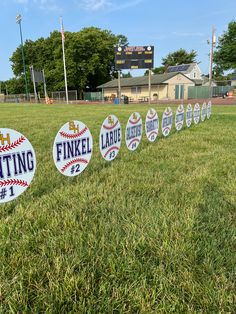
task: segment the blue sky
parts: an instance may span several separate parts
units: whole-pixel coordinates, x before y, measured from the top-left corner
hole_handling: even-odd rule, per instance
[[[209,46],[206,41],[211,35],[212,25],[216,28],[218,37],[226,30],[229,22],[235,19],[236,9],[236,0],[223,1],[217,0],[171,0],[167,1],[155,0],[63,0],[0,0],[1,7],[0,16],[1,35],[0,46],[0,81],[13,77],[9,58],[20,43],[19,27],[15,21],[16,15],[20,13],[23,18],[22,23],[23,39],[35,40],[41,37],[48,37],[51,31],[56,29],[60,30],[59,15],[63,16],[65,31],[78,31],[85,27],[94,26],[110,30],[116,34],[122,34],[128,37],[130,45],[155,45],[155,67],[161,66],[161,58],[181,47],[189,51],[193,49],[197,51],[201,69],[204,74],[208,73],[208,60]],[[143,74],[140,70],[132,70],[132,76]]]

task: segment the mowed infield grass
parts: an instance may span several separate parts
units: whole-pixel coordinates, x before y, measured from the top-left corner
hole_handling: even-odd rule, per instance
[[[140,112],[144,123],[148,105],[42,105],[0,104],[1,128],[12,128],[24,134],[31,142],[35,150],[37,159],[37,169],[31,185],[25,193],[12,202],[0,205],[0,313],[215,313],[235,313],[235,269],[236,257],[235,253],[236,225],[236,106],[213,106],[211,119],[189,129],[185,128],[178,133],[173,128],[169,138],[162,138],[160,128],[158,139],[153,143],[149,143],[144,134],[139,148],[134,152],[128,152],[125,143],[125,126],[132,111]],[[86,170],[79,176],[72,178],[65,177],[57,171],[52,158],[52,147],[56,134],[62,125],[71,120],[81,120],[90,128],[94,142],[93,156]],[[115,114],[121,121],[123,138],[122,147],[117,158],[111,164],[102,159],[98,145],[100,126],[108,114]],[[165,107],[153,105],[159,115],[160,120]],[[175,113],[177,106],[171,106]]]

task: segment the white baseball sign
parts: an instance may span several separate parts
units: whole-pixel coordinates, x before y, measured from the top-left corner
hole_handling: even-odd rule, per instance
[[[158,135],[159,123],[158,116],[157,112],[153,109],[149,109],[146,116],[145,127],[146,134],[147,138],[150,142],[154,142],[156,139]]]
[[[206,118],[207,114],[207,106],[205,102],[204,102],[202,106],[201,117],[201,121],[204,122]]]
[[[207,119],[210,119],[211,113],[212,104],[210,100],[207,105]]]
[[[194,106],[194,123],[197,124],[199,123],[200,119],[200,106],[197,102]]]
[[[34,176],[36,168],[36,158],[34,150],[30,142],[25,136],[18,132],[14,130],[5,128],[1,128],[0,131],[0,203],[4,203],[12,200],[16,198],[26,190],[29,186]]]
[[[186,123],[187,127],[190,127],[192,123],[192,115],[193,117],[192,105],[190,104],[187,105],[186,114]]]
[[[115,115],[109,115],[104,121],[101,128],[100,133],[99,141],[100,151],[103,158],[107,161],[111,161],[115,159],[120,149],[122,136],[121,127],[120,123],[118,119]]]
[[[181,105],[179,105],[176,111],[175,122],[175,126],[177,131],[180,131],[182,129],[184,122],[184,107],[182,103]]]
[[[172,120],[173,116],[172,109],[169,107],[167,107],[164,112],[162,118],[162,133],[165,137],[168,136],[171,130],[172,126]]]
[[[89,129],[85,124],[80,121],[70,121],[63,125],[57,134],[53,146],[53,156],[54,162],[56,166],[60,173],[66,176],[75,176],[80,174],[88,165],[90,161],[92,155],[93,143],[92,136]]]
[[[139,113],[138,112],[134,112],[130,116],[126,126],[126,131],[125,135],[126,141],[126,145],[129,150],[133,151],[137,149],[140,143],[142,136],[142,119]]]

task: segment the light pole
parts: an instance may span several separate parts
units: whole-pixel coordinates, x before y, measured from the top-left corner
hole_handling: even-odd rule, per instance
[[[20,31],[21,43],[22,58],[24,74],[25,86],[25,90],[27,101],[28,99],[28,87],[26,73],[25,59],[24,55],[23,42],[22,32],[21,25],[22,16],[20,14],[16,16],[16,23],[19,24]]]
[[[213,62],[213,58],[214,48],[216,45],[216,37],[215,32],[216,30],[213,26],[212,31],[212,37],[210,42],[210,40],[206,41],[211,45],[210,52],[210,57],[209,74],[209,82],[210,94],[210,98],[212,95],[212,78]]]

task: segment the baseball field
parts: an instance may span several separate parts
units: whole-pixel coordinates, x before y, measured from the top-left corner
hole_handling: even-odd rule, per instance
[[[236,313],[235,267],[236,261],[235,247],[236,233],[236,106],[213,106],[211,119],[177,132],[173,128],[169,137],[163,138],[159,127],[159,135],[155,143],[149,143],[143,133],[141,144],[135,152],[128,151],[124,140],[125,126],[132,111],[138,111],[144,120],[149,107],[144,105],[44,105],[0,104],[1,128],[10,128],[19,131],[29,139],[36,152],[37,168],[33,181],[26,192],[13,201],[0,205],[0,313],[176,313]],[[56,135],[61,126],[71,120],[80,120],[90,128],[94,143],[93,153],[90,163],[81,175],[72,178],[61,175],[54,165],[52,154],[52,146]],[[112,162],[107,162],[101,157],[98,144],[100,128],[103,121],[110,114],[115,114],[121,121],[123,140],[118,157]],[[165,107],[154,105],[160,119]],[[177,107],[171,106],[174,113]]]

